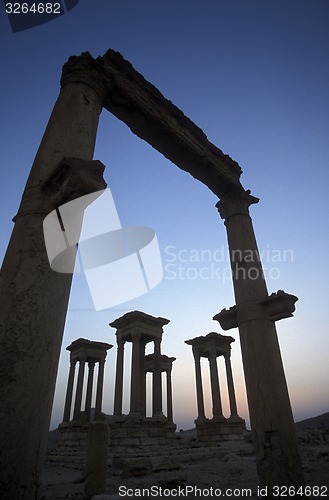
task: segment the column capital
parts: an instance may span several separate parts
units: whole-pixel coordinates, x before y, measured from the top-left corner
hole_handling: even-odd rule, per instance
[[[96,94],[97,95],[101,105],[103,105],[103,101],[111,86],[110,78],[104,71],[102,62],[99,58],[94,59],[89,52],[84,52],[79,56],[71,56],[62,68],[61,87],[62,88],[68,84],[77,83],[75,84],[81,83],[86,85],[93,89]]]
[[[216,204],[216,208],[217,208],[222,219],[225,219],[226,222],[231,217],[235,215],[249,215],[249,205],[255,204],[259,202],[259,198],[252,196],[250,190],[232,190],[227,193],[221,197],[220,201]]]

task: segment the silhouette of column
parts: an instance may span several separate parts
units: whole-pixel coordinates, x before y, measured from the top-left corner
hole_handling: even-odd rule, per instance
[[[235,392],[233,378],[232,369],[231,364],[230,353],[225,353],[227,354],[224,354],[226,370],[227,381],[229,398],[230,406],[230,411],[231,417],[234,416],[238,416],[237,411]]]
[[[69,422],[70,420],[72,401],[73,389],[75,372],[75,368],[77,360],[71,360],[70,364],[70,368],[68,381],[67,388],[65,403],[63,419],[64,422]]]
[[[218,374],[217,361],[217,357],[215,352],[210,352],[209,359],[210,374],[211,384],[212,399],[213,405],[213,415],[214,417],[218,416],[222,416],[222,409],[220,393],[219,381]]]
[[[193,350],[195,365],[196,389],[197,395],[198,419],[199,418],[205,418],[204,400],[203,389],[202,379],[201,368],[201,358],[199,353],[196,353],[194,349]]]
[[[103,388],[104,372],[105,358],[99,360],[99,367],[97,385],[96,397],[95,412],[95,420],[99,420],[101,419],[102,409],[102,402]]]
[[[162,414],[162,385],[161,354],[161,339],[157,337],[154,341],[154,360],[153,383],[153,416],[158,416],[156,415]]]
[[[79,420],[81,409],[82,396],[83,386],[84,377],[85,363],[85,358],[81,358],[79,361],[79,368],[77,386],[76,391],[76,395],[74,409],[74,414],[73,416],[74,420]]]
[[[145,355],[146,341],[142,339],[141,338],[140,345],[140,399],[140,405],[139,412],[140,410],[142,416],[146,417],[146,382],[145,361]]]
[[[303,475],[297,441],[296,433],[276,330],[275,321],[292,315],[297,297],[285,295],[283,302],[281,297],[274,297],[271,306],[252,223],[249,213],[249,206],[260,201],[247,191],[233,189],[221,197],[216,206],[225,222],[231,262],[233,283],[236,303],[236,325],[239,330],[252,433],[259,474],[260,486],[286,485],[299,486],[304,484]],[[279,311],[271,316],[270,308],[275,309],[275,300]],[[217,316],[220,322],[225,315],[220,313]]]
[[[140,411],[140,360],[140,347],[141,335],[139,334],[135,334],[132,340],[133,347],[132,348],[132,354],[131,377],[131,388],[130,409],[130,413],[139,413]]]
[[[114,408],[114,416],[122,416],[122,409],[123,387],[124,353],[124,340],[117,338],[117,353],[116,376],[115,385]]]
[[[88,363],[88,375],[87,388],[85,405],[86,419],[89,423],[90,420],[91,406],[92,399],[93,379],[94,375],[95,361],[91,359]]]
[[[173,410],[172,391],[172,383],[171,372],[171,368],[170,368],[166,370],[167,380],[167,418],[172,421],[173,419]]]
[[[101,67],[88,53],[79,57],[72,58],[63,68],[60,94],[56,102],[39,147],[25,188],[13,231],[1,269],[0,298],[1,307],[0,316],[1,343],[0,362],[5,379],[0,384],[6,386],[0,398],[6,411],[2,416],[2,424],[6,431],[1,434],[0,441],[2,495],[16,499],[23,488],[27,499],[36,496],[47,445],[49,426],[59,358],[72,278],[72,274],[56,273],[50,267],[44,242],[43,219],[54,208],[52,199],[42,191],[43,183],[65,157],[92,161],[98,123],[105,91],[104,82],[100,77]],[[104,181],[96,183],[94,178],[90,192],[106,188]],[[18,417],[24,414],[24,419]]]

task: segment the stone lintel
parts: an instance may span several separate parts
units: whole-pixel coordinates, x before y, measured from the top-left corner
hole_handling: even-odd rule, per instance
[[[126,61],[121,54],[111,49],[100,59],[109,82],[109,90],[103,102],[104,107],[129,126],[132,132],[147,142],[180,168],[188,172],[194,177],[206,185],[213,192],[220,197],[234,186],[238,189],[242,189],[239,179],[242,171],[238,164],[209,141],[203,131],[188,118],[170,101],[165,98],[158,89],[151,84]]]
[[[113,346],[112,344],[101,342],[96,341],[92,341],[83,338],[79,338],[73,342],[65,349],[71,352],[71,360],[78,360],[83,359],[86,361],[93,361],[97,362],[105,359],[106,355],[106,351],[112,348]]]
[[[170,371],[173,363],[176,359],[175,357],[170,357],[166,355],[162,354],[160,357],[161,368],[161,372]],[[145,372],[153,372],[154,370],[155,358],[154,354],[150,354],[145,356],[144,360],[144,364]]]
[[[215,332],[211,332],[205,336],[201,336],[185,341],[186,344],[191,345],[193,349],[193,353],[195,353],[202,357],[210,358],[210,353],[215,353],[216,357],[230,353],[231,346],[230,344],[236,340],[233,337],[225,336]]]
[[[249,302],[232,307],[228,309],[224,309],[214,316],[213,319],[219,322],[222,329],[226,331],[233,328],[236,328],[243,323],[257,319],[269,319],[274,322],[285,318],[292,317],[295,310],[295,302],[299,299],[295,296],[287,293],[281,290],[274,292],[266,299],[258,303],[253,302]]]
[[[125,341],[132,342],[135,337],[139,335],[141,339],[147,342],[153,341],[157,338],[161,340],[163,331],[163,326],[169,323],[170,320],[160,317],[154,317],[148,314],[138,311],[131,311],[110,323],[110,326],[117,329],[116,335],[118,340],[120,339]]]

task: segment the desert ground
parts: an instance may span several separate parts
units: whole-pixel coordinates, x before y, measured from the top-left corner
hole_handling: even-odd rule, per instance
[[[158,465],[153,472],[139,471],[135,472],[119,463],[109,460],[106,490],[103,495],[92,497],[96,500],[131,498],[164,498],[187,497],[191,499],[211,497],[231,498],[238,497],[261,498],[263,491],[258,491],[258,481],[255,458],[248,438],[240,451],[235,444],[219,443],[212,458],[199,447],[195,437],[195,430],[177,432],[177,455],[168,460],[163,457],[155,457],[155,461]],[[304,498],[329,498],[329,413],[296,424],[305,479],[309,487]],[[46,500],[77,499],[84,499],[84,460],[82,456],[64,457],[56,455],[56,437],[49,441],[49,452],[43,472],[41,498]],[[179,463],[180,450],[189,450],[189,459]],[[282,491],[281,498],[293,496]],[[294,497],[301,498],[300,494]]]

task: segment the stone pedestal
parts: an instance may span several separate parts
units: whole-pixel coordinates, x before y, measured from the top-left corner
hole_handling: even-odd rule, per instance
[[[122,417],[114,417],[110,424],[110,439],[111,453],[113,457],[123,457],[129,455],[136,455],[148,452],[159,452],[164,451],[170,447],[174,442],[176,426],[173,422],[164,417],[120,416]]]
[[[207,446],[216,444],[221,441],[238,441],[243,440],[246,429],[245,422],[241,417],[236,416],[225,419],[225,417],[209,419],[197,419],[195,423],[197,431],[197,439],[199,444]]]

